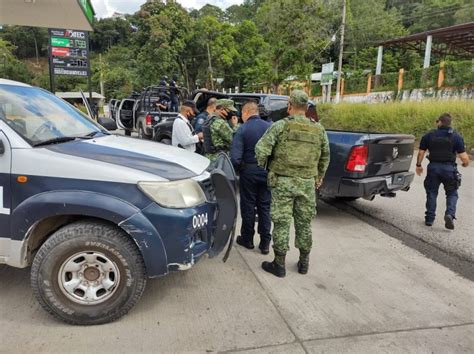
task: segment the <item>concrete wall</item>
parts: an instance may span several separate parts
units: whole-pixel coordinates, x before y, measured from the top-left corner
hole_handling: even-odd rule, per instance
[[[429,99],[447,100],[466,99],[474,99],[474,86],[463,88],[449,88],[435,89],[431,88],[427,89],[422,89],[404,90],[397,94],[397,91],[372,92],[368,94],[349,94],[342,97],[342,102],[357,103],[378,103],[389,102],[394,100],[405,101],[421,101]],[[317,102],[321,102],[322,97],[316,97],[312,99]]]

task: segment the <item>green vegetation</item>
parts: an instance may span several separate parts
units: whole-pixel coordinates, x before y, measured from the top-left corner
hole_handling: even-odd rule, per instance
[[[407,102],[401,103],[395,102],[380,104],[354,104],[344,103],[336,105],[324,104],[318,106],[318,112],[324,126],[328,129],[332,129],[394,133],[409,133],[415,135],[418,139],[429,130],[435,128],[435,119],[445,112],[449,113],[454,117],[453,125],[455,129],[463,135],[467,149],[474,149],[474,102],[470,100],[461,100],[457,101],[437,101]]]
[[[199,9],[188,10],[175,1],[156,0],[145,2],[136,13],[120,18],[96,19],[90,41],[93,91],[99,91],[99,79],[103,79],[107,97],[124,97],[149,85],[158,83],[163,75],[177,75],[180,84],[192,90],[197,87],[212,87],[210,78],[219,79],[219,88],[236,88],[248,91],[267,89],[274,91],[290,76],[305,82],[311,73],[320,71],[322,64],[337,58],[339,46],[342,0],[244,0],[243,4],[224,9],[208,4]],[[365,92],[368,72],[374,71],[377,54],[377,45],[380,41],[426,30],[472,21],[474,17],[474,7],[470,0],[348,0],[346,34],[343,64],[343,71],[346,75],[346,92]],[[48,38],[46,29],[5,25],[0,31],[0,76],[49,88],[48,69],[46,63]],[[386,90],[395,88],[398,69],[403,68],[408,71],[407,86],[430,87],[437,68],[431,69],[425,80],[421,80],[422,54],[412,49],[386,48],[384,52],[383,71],[384,75],[374,90]],[[458,58],[439,56],[433,52],[432,64],[446,59],[446,85],[472,84],[472,65],[457,66]],[[61,78],[57,80],[57,89],[67,91],[87,88],[84,78]],[[208,45],[212,64],[212,73],[208,59]],[[320,92],[320,88],[314,86],[314,93]]]

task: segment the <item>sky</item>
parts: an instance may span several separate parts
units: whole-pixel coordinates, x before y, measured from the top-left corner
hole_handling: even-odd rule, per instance
[[[93,6],[97,17],[102,18],[111,16],[115,12],[130,14],[135,13],[146,0],[91,0]],[[190,8],[199,9],[207,3],[218,6],[224,9],[232,5],[243,3],[243,0],[177,0],[186,8]]]

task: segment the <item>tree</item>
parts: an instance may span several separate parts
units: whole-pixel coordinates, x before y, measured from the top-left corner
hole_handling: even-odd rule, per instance
[[[94,25],[94,30],[91,34],[90,39],[90,45],[91,51],[103,53],[114,45],[123,45],[128,42],[131,36],[132,29],[130,21],[119,18],[105,18],[95,22]]]
[[[225,84],[230,87],[238,86],[241,91],[243,87],[260,87],[265,80],[268,72],[272,72],[270,63],[267,59],[267,53],[269,48],[262,35],[258,33],[257,27],[253,21],[245,20],[234,27],[233,32],[234,41],[236,45],[236,50],[238,54],[233,58],[233,62],[231,68],[225,75]]]
[[[38,63],[39,57],[47,55],[48,39],[48,35],[47,30],[43,28],[19,26],[5,26],[0,34],[0,38],[1,38],[9,42],[15,46],[14,54],[21,59],[36,57]]]
[[[32,76],[24,63],[20,61],[15,57],[13,53],[16,49],[14,45],[7,41],[0,39],[0,67],[1,77],[17,81],[28,83],[30,82]]]
[[[351,1],[349,8],[350,12],[348,18],[346,47],[351,54],[348,61],[352,69],[374,69],[377,56],[377,45],[383,40],[400,37],[406,35],[407,31],[403,26],[400,19],[398,11],[394,8],[387,11],[385,8],[385,2],[381,0],[367,0],[363,1]],[[399,62],[401,50],[396,51],[386,50],[384,54],[384,71],[391,70],[396,71],[401,67]],[[369,14],[372,20],[368,20],[367,14]]]
[[[263,36],[269,47],[267,55],[271,63],[272,71],[268,73],[268,79],[272,84],[274,90],[278,90],[279,84],[289,76],[298,75],[305,78],[311,73],[322,52],[327,44],[327,39],[331,31],[331,26],[325,21],[323,2],[318,0],[268,0],[259,8],[256,21]]]
[[[224,21],[225,19],[225,14],[223,10],[220,7],[208,4],[206,4],[199,10],[198,11],[199,17],[204,17],[209,16],[214,17],[218,20],[220,21]]]

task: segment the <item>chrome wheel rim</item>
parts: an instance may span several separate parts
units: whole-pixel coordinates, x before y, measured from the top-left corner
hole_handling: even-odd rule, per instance
[[[104,302],[111,298],[117,289],[120,282],[120,272],[116,263],[102,253],[94,251],[88,252],[80,252],[75,254],[64,261],[60,268],[58,275],[58,280],[60,288],[64,295],[73,302],[83,305],[95,305]]]

